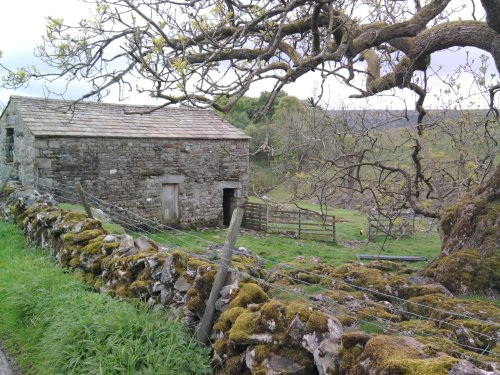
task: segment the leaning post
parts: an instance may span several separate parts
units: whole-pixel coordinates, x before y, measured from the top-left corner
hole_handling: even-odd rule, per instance
[[[243,216],[244,210],[242,207],[238,206],[233,212],[230,224],[224,245],[223,251],[218,272],[217,272],[213,286],[211,290],[203,316],[199,327],[197,331],[197,338],[200,343],[205,345],[209,344],[215,310],[215,304],[225,283],[232,257],[233,251]]]
[[[83,206],[85,210],[87,217],[93,219],[93,217],[90,206],[89,206],[87,201],[82,187],[80,183],[78,181],[76,184],[76,189],[80,198],[81,203]]]

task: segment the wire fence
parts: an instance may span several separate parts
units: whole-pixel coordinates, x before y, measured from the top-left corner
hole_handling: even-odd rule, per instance
[[[500,327],[500,323],[493,320],[487,320],[470,313],[461,313],[427,305],[382,292],[373,288],[358,285],[342,279],[300,268],[264,257],[259,258],[273,267],[269,272],[275,277],[287,280],[294,285],[286,286],[277,284],[256,276],[262,270],[256,268],[254,273],[232,267],[230,270],[259,283],[277,296],[287,295],[299,300],[303,300],[322,311],[334,316],[340,313],[349,316],[354,325],[365,324],[387,333],[427,337],[452,345],[446,349],[459,358],[464,354],[458,349],[467,350],[466,355],[481,363],[485,355],[496,361],[500,360],[500,356],[491,350],[499,343],[499,330],[493,335],[470,328],[465,324],[460,324],[454,320],[473,320],[494,327]],[[169,226],[148,218],[109,202],[100,199],[89,192],[83,191],[88,203],[102,215],[105,221],[117,224],[133,235],[145,235],[164,246],[181,249],[186,253],[216,266],[218,261],[210,251],[222,245],[193,233]],[[354,294],[349,295],[349,299],[356,302],[360,308],[367,307],[380,308],[394,316],[399,314],[409,320],[416,321],[416,326],[409,330],[400,328],[392,318],[386,318],[363,309],[362,314],[357,313],[357,308],[349,308],[320,292],[333,292],[340,286],[371,294],[383,301],[359,298]],[[75,186],[62,183],[48,185],[38,182],[37,189],[42,193],[49,193],[58,201],[77,205],[81,204]],[[425,329],[426,323],[441,328],[446,327],[456,335],[436,334]],[[454,338],[464,331],[472,334],[483,342],[481,346],[470,340]],[[293,275],[299,273],[321,279],[323,284],[312,283]],[[415,311],[428,311],[427,315]],[[314,291],[309,293],[303,289],[310,289]],[[389,307],[384,301],[390,301]],[[2,174],[2,181],[6,177]],[[327,281],[329,285],[322,285]]]

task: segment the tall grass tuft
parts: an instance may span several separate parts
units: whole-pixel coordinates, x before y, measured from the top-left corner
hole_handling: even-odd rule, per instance
[[[164,313],[151,311],[143,304],[115,300],[108,296],[91,292],[82,282],[55,265],[51,258],[26,246],[24,239],[17,228],[10,224],[0,223],[0,336],[11,350],[18,355],[17,359],[25,374],[204,374],[211,373],[208,350],[199,347],[186,329],[179,322],[167,319]]]

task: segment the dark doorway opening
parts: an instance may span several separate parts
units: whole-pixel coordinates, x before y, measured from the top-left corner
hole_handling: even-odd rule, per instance
[[[224,226],[229,226],[231,219],[232,214],[234,207],[234,203],[235,193],[236,189],[232,188],[224,188],[223,191],[223,222]]]

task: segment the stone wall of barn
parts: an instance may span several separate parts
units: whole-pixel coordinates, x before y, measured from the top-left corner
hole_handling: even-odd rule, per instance
[[[36,177],[37,167],[37,162],[34,161],[38,155],[34,145],[35,138],[31,132],[29,131],[20,117],[16,112],[14,107],[8,106],[0,120],[0,173],[2,177],[10,174],[14,162],[18,162],[13,173],[12,177],[17,177],[27,185],[33,186]],[[10,140],[8,134],[8,129],[13,132],[13,151],[12,160],[7,156],[9,147]]]
[[[163,184],[178,184],[178,194],[180,226],[211,226],[220,224],[223,216],[222,205],[224,188],[236,189],[236,197],[243,197],[247,196],[249,173],[248,140],[122,139],[74,138],[38,138],[34,140],[35,166],[34,176],[41,185],[49,185],[54,181],[73,186],[79,180],[84,189],[99,198],[153,219],[161,219],[161,192]],[[30,183],[29,179],[20,179],[24,183]]]

